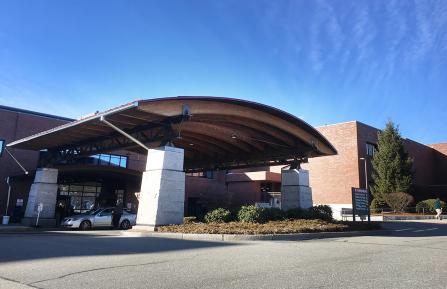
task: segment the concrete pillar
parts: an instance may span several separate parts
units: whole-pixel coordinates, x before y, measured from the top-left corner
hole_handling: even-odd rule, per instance
[[[58,173],[58,169],[48,168],[39,168],[36,172],[34,181],[31,187],[26,208],[24,217],[22,221],[23,225],[35,226],[37,215],[37,208],[40,202],[43,204],[43,209],[39,218],[39,225],[43,227],[53,227],[56,225],[55,214],[55,208],[56,204],[58,187],[57,183]]]
[[[287,210],[297,208],[301,208],[306,209],[312,207],[312,192],[309,186],[309,172],[306,170],[289,169],[281,170],[281,210]]]
[[[137,229],[153,230],[156,226],[172,224],[183,224],[185,195],[185,174],[183,170],[184,156],[184,151],[183,149],[166,146],[155,149],[150,149],[148,153],[146,169],[143,173],[137,218]]]

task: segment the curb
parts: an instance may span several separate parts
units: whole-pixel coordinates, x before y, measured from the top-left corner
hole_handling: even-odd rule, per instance
[[[137,230],[130,230],[128,231],[122,231],[120,236],[131,237],[145,237],[166,238],[188,240],[219,241],[292,241],[316,239],[335,238],[361,236],[390,235],[392,231],[386,230],[362,231],[332,232],[304,233],[288,234],[275,234],[253,235],[231,234],[200,234],[178,233],[168,233],[152,232]]]

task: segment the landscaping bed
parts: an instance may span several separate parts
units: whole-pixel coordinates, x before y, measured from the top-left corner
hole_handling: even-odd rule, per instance
[[[157,232],[185,233],[198,234],[242,234],[246,235],[271,234],[285,234],[302,233],[325,232],[357,231],[364,230],[376,230],[381,228],[380,223],[372,222],[369,226],[367,222],[347,222],[325,221],[317,219],[313,220],[297,219],[299,220],[291,220],[271,221],[264,223],[235,222],[221,223],[198,223],[192,222],[179,225],[173,225],[158,227]]]

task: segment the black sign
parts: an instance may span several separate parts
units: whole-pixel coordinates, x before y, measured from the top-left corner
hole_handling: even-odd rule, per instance
[[[365,189],[356,188],[352,188],[352,195],[353,215],[353,219],[355,222],[355,215],[362,216],[368,216],[368,220],[370,219],[369,202],[369,194],[367,190]]]

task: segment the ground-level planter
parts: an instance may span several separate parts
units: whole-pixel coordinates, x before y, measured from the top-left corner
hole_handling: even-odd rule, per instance
[[[282,234],[256,234],[252,235],[246,234],[204,234],[182,233],[158,232],[152,232],[137,230],[130,230],[126,231],[122,231],[120,235],[130,237],[149,237],[168,238],[188,240],[219,241],[270,241],[274,240],[283,241],[309,240],[312,239],[335,238],[358,236],[389,235],[390,231],[384,230],[356,231],[326,232],[304,233]]]

